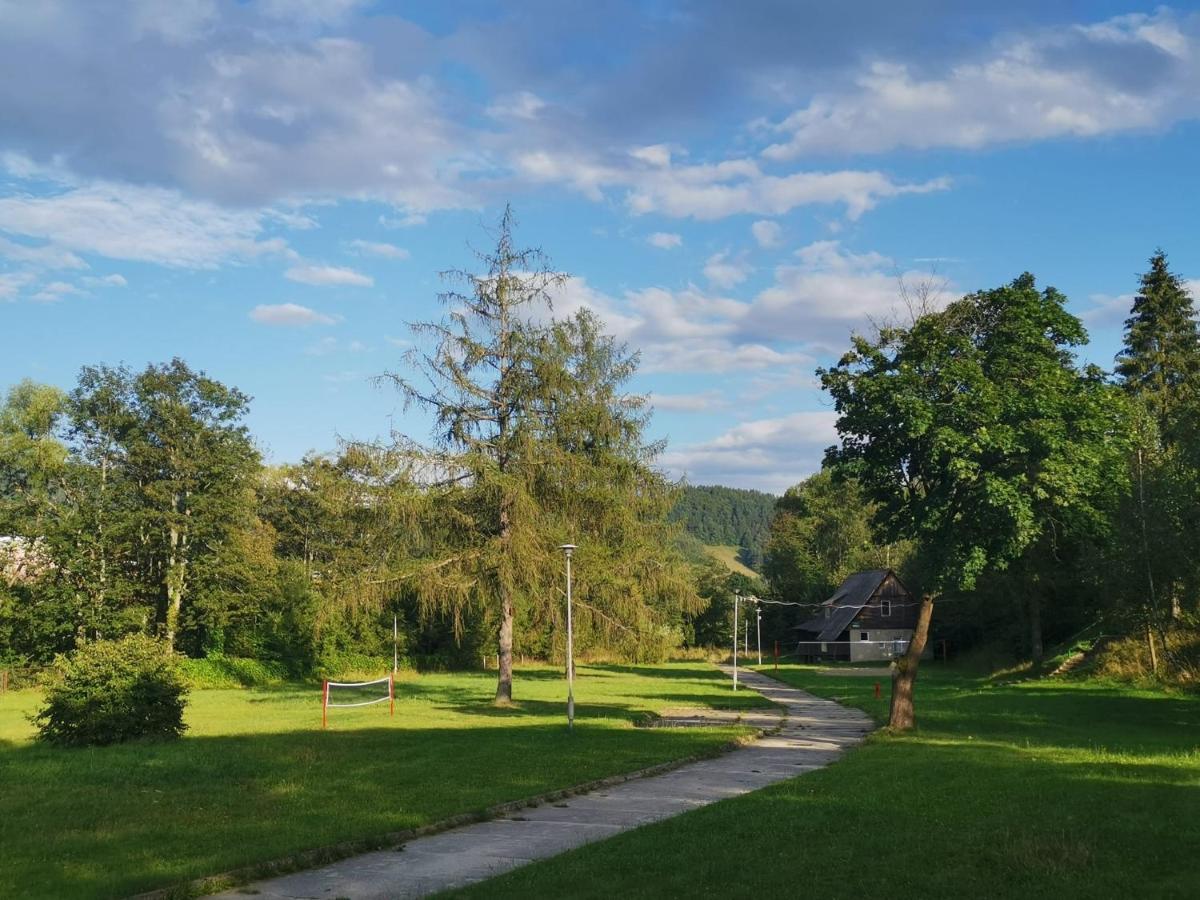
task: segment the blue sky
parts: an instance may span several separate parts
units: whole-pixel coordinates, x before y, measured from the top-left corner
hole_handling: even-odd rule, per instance
[[[84,363],[143,365],[177,356],[254,396],[250,425],[270,461],[288,461],[348,439],[425,433],[425,422],[369,377],[401,366],[410,322],[439,316],[437,271],[468,265],[507,201],[515,207],[522,242],[541,246],[571,276],[556,309],[594,308],[643,359],[634,389],[653,396],[654,435],[670,439],[661,464],[675,476],[780,492],[817,468],[835,419],[812,374],[844,351],[850,333],[897,312],[901,283],[937,282],[944,299],[1009,280],[1027,269],[1064,292],[1093,335],[1083,357],[1109,366],[1138,275],[1159,245],[1185,279],[1200,279],[1196,222],[1200,183],[1200,15],[1194,7],[1072,2],[727,2],[403,4],[365,0],[94,2],[0,0],[0,389],[25,377],[69,387]]]

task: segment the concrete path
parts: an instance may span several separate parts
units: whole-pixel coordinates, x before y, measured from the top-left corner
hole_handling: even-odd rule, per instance
[[[365,900],[419,897],[476,882],[517,867],[658,820],[761,788],[825,765],[862,740],[873,726],[866,714],[812,696],[764,676],[742,670],[738,680],[787,710],[780,732],[715,758],[689,764],[664,774],[634,780],[555,803],[527,809],[518,814],[408,841],[401,850],[374,851],[320,868],[262,881],[217,896],[226,900],[244,900],[249,893],[260,900],[333,900],[338,897]]]

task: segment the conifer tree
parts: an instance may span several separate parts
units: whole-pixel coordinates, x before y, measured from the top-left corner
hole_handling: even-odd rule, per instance
[[[567,277],[551,269],[541,251],[514,247],[512,211],[505,209],[494,250],[481,256],[482,274],[454,270],[446,275],[466,288],[443,293],[447,320],[412,325],[415,335],[432,339],[432,350],[418,349],[407,355],[417,379],[403,373],[384,373],[408,402],[433,414],[433,440],[427,445],[402,436],[396,451],[408,459],[412,480],[422,486],[418,558],[399,576],[425,613],[451,616],[458,630],[469,613],[494,630],[499,666],[496,703],[512,703],[514,628],[519,621],[543,626],[556,624],[563,594],[562,543],[577,543],[578,596],[584,621],[638,638],[654,631],[671,599],[683,605],[695,597],[654,529],[663,525],[670,498],[664,481],[649,465],[659,447],[642,443],[644,401],[621,391],[637,362],[600,331],[597,320],[586,314],[564,322],[546,321],[554,292]]]
[[[1192,298],[1179,276],[1170,271],[1165,253],[1160,249],[1151,257],[1149,270],[1141,278],[1140,290],[1134,300],[1130,316],[1127,320],[1124,347],[1117,360],[1116,369],[1130,392],[1143,397],[1158,420],[1164,438],[1170,443],[1180,406],[1194,395],[1200,372],[1200,341]]]

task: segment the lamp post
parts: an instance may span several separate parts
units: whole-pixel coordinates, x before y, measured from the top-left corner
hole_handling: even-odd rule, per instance
[[[559,547],[565,553],[566,567],[567,603],[566,607],[567,619],[566,663],[568,686],[567,712],[569,729],[573,730],[574,712],[573,683],[573,635],[572,612],[572,581],[571,564],[572,554],[577,545],[564,544]]]
[[[737,663],[739,606],[741,597],[740,590],[734,590],[735,603],[733,621],[733,690],[736,692],[738,685],[738,670]]]
[[[761,637],[761,603],[756,601],[756,646],[758,658],[758,664],[762,666]]]

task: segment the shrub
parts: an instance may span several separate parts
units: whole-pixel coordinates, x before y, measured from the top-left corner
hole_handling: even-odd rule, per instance
[[[284,666],[273,662],[216,654],[212,654],[203,659],[186,659],[181,662],[182,670],[187,682],[191,687],[201,689],[247,688],[276,686],[285,683],[288,674]]]
[[[33,719],[40,739],[61,746],[105,745],[141,738],[177,738],[186,728],[182,720],[187,689],[178,660],[161,642],[142,635],[132,635],[118,640],[104,640],[82,645],[71,655],[58,657],[55,664],[56,676],[48,687],[44,706]]]

